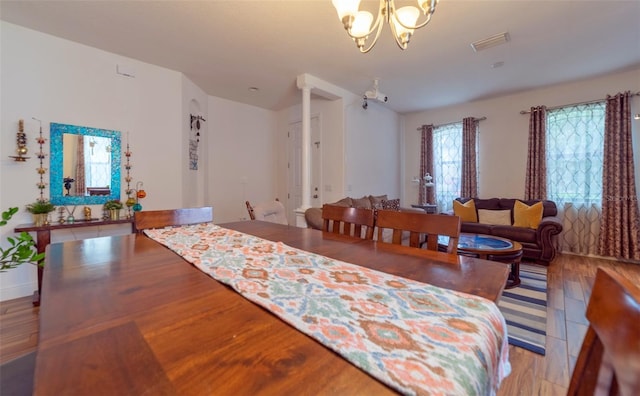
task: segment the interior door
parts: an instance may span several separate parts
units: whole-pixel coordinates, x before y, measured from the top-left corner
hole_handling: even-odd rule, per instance
[[[287,214],[289,219],[295,219],[295,209],[300,208],[302,204],[302,121],[289,124],[289,149],[288,174],[289,196]],[[311,206],[317,207],[321,206],[322,200],[321,177],[321,165],[322,151],[319,115],[311,117],[311,143],[310,151],[311,161],[311,195],[310,202]]]

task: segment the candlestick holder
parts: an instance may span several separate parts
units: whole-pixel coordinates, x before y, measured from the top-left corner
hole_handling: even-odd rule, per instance
[[[31,157],[25,157],[28,152],[26,135],[24,132],[24,122],[21,118],[18,123],[18,131],[16,135],[16,139],[17,145],[16,151],[17,155],[9,157],[12,158],[17,162],[24,162]]]

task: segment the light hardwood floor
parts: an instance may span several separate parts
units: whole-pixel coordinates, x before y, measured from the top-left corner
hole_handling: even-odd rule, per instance
[[[597,267],[601,266],[613,269],[629,279],[635,284],[640,284],[640,265],[564,254],[557,258],[548,268],[548,292],[546,357],[522,349],[510,346],[510,360],[512,367],[512,372],[504,381],[497,396],[530,395],[565,395],[573,367],[588,325],[584,315],[586,307],[591,291]],[[37,346],[39,309],[31,306],[31,296],[7,301],[0,302],[0,364],[34,350]]]

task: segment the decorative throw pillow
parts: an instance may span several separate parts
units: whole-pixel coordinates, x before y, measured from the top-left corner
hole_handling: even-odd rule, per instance
[[[392,199],[390,200],[382,200],[382,209],[389,210],[399,211],[400,209],[400,199]]]
[[[368,196],[365,196],[359,199],[352,199],[352,207],[358,208],[371,209],[372,209],[371,201],[370,200]]]
[[[514,204],[514,226],[521,227],[536,229],[541,221],[544,208],[542,202],[539,202],[533,205],[529,206],[518,200],[516,200]]]
[[[474,200],[470,200],[463,204],[457,200],[454,200],[453,203],[454,215],[459,216],[462,222],[478,222],[478,219],[475,205]]]
[[[382,207],[382,201],[387,200],[387,196],[386,194],[384,195],[376,196],[370,195],[369,198],[371,203],[371,207],[375,209],[381,209]]]
[[[478,222],[483,224],[504,225],[511,225],[511,210],[500,210],[478,209]]]

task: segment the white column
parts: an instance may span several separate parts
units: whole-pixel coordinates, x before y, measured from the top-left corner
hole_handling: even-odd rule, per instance
[[[310,207],[311,195],[311,187],[310,183],[311,169],[311,158],[310,153],[311,137],[310,122],[311,124],[310,111],[310,98],[311,88],[306,84],[302,89],[302,159],[302,201],[300,209],[305,210]]]

